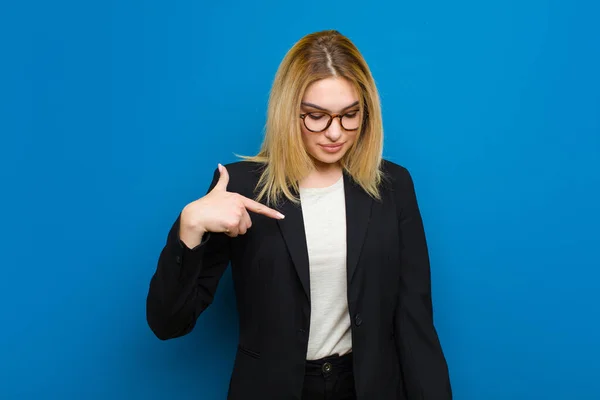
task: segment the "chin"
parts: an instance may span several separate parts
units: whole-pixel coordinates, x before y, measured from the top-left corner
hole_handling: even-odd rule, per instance
[[[341,151],[339,153],[331,154],[327,153],[323,151],[318,151],[317,153],[312,155],[313,159],[322,164],[337,164],[342,159],[345,154],[345,152]]]

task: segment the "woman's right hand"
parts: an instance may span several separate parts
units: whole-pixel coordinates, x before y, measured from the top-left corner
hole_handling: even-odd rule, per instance
[[[220,173],[219,180],[213,189],[203,197],[186,205],[182,211],[180,221],[180,238],[189,249],[195,247],[200,243],[205,232],[222,232],[232,237],[245,234],[252,224],[248,210],[276,219],[284,219],[283,215],[277,211],[239,194],[227,191],[229,176],[226,168],[219,164],[218,168]]]

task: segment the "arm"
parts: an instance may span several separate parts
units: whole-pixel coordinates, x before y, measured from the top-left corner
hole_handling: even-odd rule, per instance
[[[224,234],[207,233],[203,235],[202,242],[191,250],[179,238],[180,215],[173,225],[168,235],[166,243],[160,254],[156,270],[150,282],[146,305],[146,318],[151,329],[159,339],[164,340],[179,337],[191,332],[199,316],[212,302],[220,279],[229,263],[229,238]],[[216,185],[219,175],[217,170],[210,186],[209,191]]]
[[[413,181],[408,171],[402,167],[395,177],[395,189],[399,220],[401,272],[399,301],[396,312],[394,325],[396,345],[404,377],[408,400],[452,400],[452,394],[448,368],[434,324],[431,294],[430,265],[427,244],[422,220],[417,202]]]

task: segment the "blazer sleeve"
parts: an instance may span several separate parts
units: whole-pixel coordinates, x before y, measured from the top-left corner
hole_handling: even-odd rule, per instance
[[[161,251],[156,269],[150,281],[146,302],[146,317],[148,325],[157,337],[162,340],[170,339],[182,336],[192,331],[200,314],[212,303],[219,281],[228,265],[230,258],[230,238],[224,234],[207,232],[204,236],[202,242],[193,249],[189,249],[179,238],[180,214],[169,232],[165,245]],[[218,180],[219,174],[216,170],[208,191],[212,190]]]
[[[405,168],[399,166],[399,170],[395,175],[395,196],[398,207],[401,271],[399,299],[394,322],[396,346],[409,400],[448,400],[453,399],[447,363],[434,325],[431,292],[430,265],[427,244],[422,220],[411,175]]]

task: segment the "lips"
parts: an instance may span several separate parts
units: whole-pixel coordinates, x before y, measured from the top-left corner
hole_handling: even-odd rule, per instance
[[[338,151],[343,147],[344,143],[339,143],[335,144],[319,145],[322,147],[324,151],[331,153],[337,152]]]

